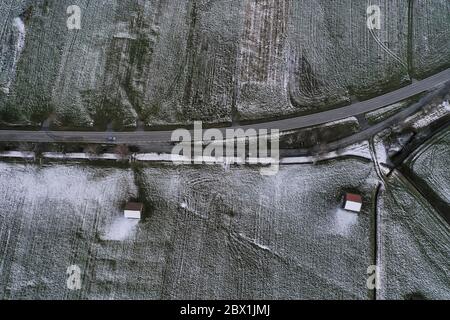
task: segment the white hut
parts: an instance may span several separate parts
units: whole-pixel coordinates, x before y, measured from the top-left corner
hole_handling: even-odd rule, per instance
[[[142,213],[143,213],[143,209],[144,207],[142,203],[132,202],[128,202],[130,203],[127,203],[124,209],[124,217],[130,219],[141,219]]]
[[[360,195],[348,193],[345,196],[344,205],[344,209],[350,211],[359,213],[361,211],[362,207],[362,198]]]

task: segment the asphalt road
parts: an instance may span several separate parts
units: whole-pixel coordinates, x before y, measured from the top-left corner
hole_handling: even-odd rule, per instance
[[[424,96],[417,102],[403,109],[392,116],[382,121],[370,126],[356,133],[341,139],[324,144],[314,146],[316,147],[305,149],[284,149],[280,151],[283,156],[306,156],[317,153],[322,153],[340,149],[358,142],[360,141],[367,140],[383,130],[401,122],[417,112],[425,106],[430,104],[435,98],[444,96],[450,91],[450,81],[440,89],[432,92]]]
[[[302,116],[279,120],[258,123],[236,127],[233,128],[252,129],[277,129],[281,131],[287,131],[317,125],[358,115],[372,111],[395,103],[434,88],[450,80],[450,68],[428,78],[413,83],[407,86],[375,98],[343,107],[310,115]],[[107,143],[108,137],[114,135],[117,144],[141,144],[164,143],[171,141],[172,131],[158,131],[108,132],[42,131],[0,130],[0,141],[21,142],[73,142],[96,143]],[[224,131],[226,127],[219,130]]]

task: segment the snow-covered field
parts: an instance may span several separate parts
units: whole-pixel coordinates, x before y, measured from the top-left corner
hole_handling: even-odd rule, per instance
[[[408,164],[415,174],[428,184],[427,185],[445,201],[450,204],[450,172],[448,168],[448,162],[450,158],[450,130],[447,130],[433,139],[422,148],[415,153],[408,162]]]
[[[378,292],[378,298],[385,299],[403,299],[414,294],[430,299],[450,299],[450,229],[448,225],[431,206],[428,202],[410,187],[400,175],[394,174],[389,180],[389,185],[382,194],[379,206],[380,238],[380,250],[381,288]]]
[[[7,123],[42,122],[54,113],[55,124],[88,127],[114,121],[125,126],[134,126],[138,118],[146,124],[177,124],[190,122],[195,119],[213,123],[228,122],[237,116],[250,120],[313,112],[351,101],[352,97],[365,98],[394,89],[414,78],[420,79],[449,64],[450,25],[448,0],[389,0],[367,1],[345,0],[336,1],[324,0],[283,1],[277,0],[232,0],[210,1],[186,0],[169,1],[153,0],[110,0],[94,1],[72,0],[47,1],[35,0],[1,0],[0,5],[0,24],[2,29],[0,43],[0,111]],[[67,30],[67,8],[70,4],[79,6],[82,13],[80,30]],[[367,7],[372,4],[380,6],[382,21],[380,30],[367,28]],[[412,18],[412,30],[407,22],[410,14]],[[409,13],[409,1],[413,9]],[[413,53],[408,55],[410,45]]]
[[[122,226],[116,224],[121,215],[121,204],[131,196],[137,195],[133,179],[133,173],[129,170],[104,169],[70,166],[41,167],[29,165],[4,164],[0,163],[0,298],[7,299],[55,298],[59,299],[83,297],[90,297],[95,290],[95,286],[89,284],[89,280],[97,278],[96,273],[110,272],[107,269],[98,269],[98,265],[105,268],[104,263],[116,264],[111,256],[102,254],[104,250],[104,239],[115,237],[125,238]],[[66,286],[66,270],[71,265],[77,265],[84,271],[83,278],[84,285],[81,292],[70,292]],[[124,253],[121,261],[126,261],[128,257]],[[114,228],[118,229],[117,234],[110,234]],[[132,237],[132,228],[128,236]],[[110,297],[105,293],[104,298]]]
[[[319,165],[284,165],[276,177],[261,177],[258,168],[206,166],[199,171],[197,167],[165,165],[140,168],[135,173],[130,169],[107,169],[98,167],[59,165],[49,167],[0,163],[0,298],[124,298],[151,299],[164,298],[369,298],[366,286],[366,270],[373,258],[371,242],[371,197],[377,182],[371,164],[357,160],[342,160]],[[121,219],[121,207],[126,200],[137,195],[135,180],[146,200],[146,219],[139,223]],[[356,189],[364,195],[364,211],[360,216],[339,210],[342,192]],[[82,290],[72,292],[66,288],[67,267],[78,264],[82,273]]]
[[[143,227],[147,230],[138,234],[138,240],[149,243],[153,254],[165,259],[160,266],[163,277],[158,283],[163,289],[158,297],[179,299],[212,298],[238,299],[253,298],[369,298],[366,286],[366,270],[372,259],[370,211],[371,205],[371,196],[377,182],[371,164],[354,160],[347,160],[321,165],[282,166],[279,174],[274,177],[262,177],[257,169],[243,168],[231,168],[227,171],[220,167],[207,166],[200,171],[192,167],[177,167],[169,166],[143,169],[139,181],[152,208],[151,217]],[[365,211],[359,216],[338,210],[344,189],[357,189],[364,195]]]
[[[282,165],[277,176],[262,176],[257,168],[242,166],[186,166],[167,164],[140,165],[133,169],[95,167],[80,165],[58,165],[46,166],[0,163],[0,298],[13,299],[53,298],[60,299],[86,298],[91,299],[205,299],[209,298],[238,299],[266,298],[270,299],[327,298],[369,299],[372,295],[366,286],[368,268],[375,260],[374,242],[373,207],[375,190],[379,182],[371,162],[349,158],[341,160],[329,160],[315,164]],[[379,298],[402,298],[407,294],[420,293],[429,298],[448,297],[449,287],[450,230],[423,199],[409,191],[395,176],[389,181],[378,208],[382,223],[379,236],[382,286],[378,293]],[[145,200],[145,218],[139,222],[123,219],[121,210],[126,201],[138,197]],[[363,194],[363,211],[360,215],[340,210],[343,194],[348,191]],[[81,290],[72,291],[67,288],[67,268],[74,265],[81,269]]]

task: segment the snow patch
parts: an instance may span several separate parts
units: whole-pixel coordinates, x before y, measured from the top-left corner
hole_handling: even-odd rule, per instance
[[[22,50],[24,46],[25,30],[25,26],[23,22],[20,17],[16,17],[13,21],[13,24],[16,30],[19,32],[20,36],[19,40],[16,44],[16,48],[20,50]]]
[[[375,144],[375,148],[376,156],[380,164],[381,163],[387,163],[388,159],[388,156],[385,148],[382,142]]]
[[[0,158],[14,158],[29,159],[34,160],[35,158],[35,153],[33,152],[12,151],[11,151],[6,151],[8,152],[0,152]]]
[[[428,126],[432,123],[446,116],[450,113],[450,106],[448,100],[427,111],[422,111],[421,113],[417,114],[411,116],[404,121],[407,123],[411,123],[413,128],[417,130],[424,128]]]
[[[313,163],[320,160],[326,160],[344,156],[355,156],[364,158],[371,159],[368,140],[363,142],[358,143],[339,150],[323,154],[319,156],[289,157],[283,158],[280,160],[280,164],[298,164]]]
[[[141,153],[139,154],[134,154],[133,157],[136,161],[142,161],[142,162],[146,161],[165,162],[177,162],[181,163],[190,161],[190,159],[181,155],[164,154],[152,153]]]
[[[138,225],[139,221],[134,219],[129,219],[122,217],[118,217],[120,218],[115,219],[112,224],[108,228],[106,233],[103,238],[105,240],[121,241],[129,239],[134,234],[136,230],[136,226]]]
[[[442,105],[443,105],[443,106],[447,112],[450,112],[450,104],[448,100],[446,101],[444,101]]]
[[[68,153],[50,152],[46,152],[42,154],[42,157],[48,159],[60,159],[83,160],[113,160],[117,161],[120,160],[127,159],[125,156],[125,158],[120,155],[111,153],[106,153],[97,155],[85,153]]]
[[[334,219],[333,232],[339,235],[345,236],[349,235],[352,227],[356,224],[358,219],[358,215],[355,213],[350,212],[340,208],[338,208],[334,213],[333,217]]]
[[[14,47],[11,47],[12,55],[12,62],[7,71],[8,76],[5,84],[1,87],[1,91],[7,94],[9,93],[11,84],[14,80],[18,61],[23,50],[25,46],[25,34],[26,36],[25,26],[21,18],[17,17],[13,19],[13,31],[15,43],[14,41]]]

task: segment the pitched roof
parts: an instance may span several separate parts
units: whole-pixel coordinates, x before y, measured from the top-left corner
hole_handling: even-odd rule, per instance
[[[345,201],[350,201],[355,202],[362,203],[362,197],[360,195],[349,193],[347,193],[345,199],[347,200]]]
[[[128,202],[125,206],[125,210],[136,211],[142,211],[143,209],[143,205],[142,203],[132,202]]]

